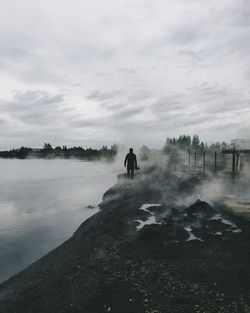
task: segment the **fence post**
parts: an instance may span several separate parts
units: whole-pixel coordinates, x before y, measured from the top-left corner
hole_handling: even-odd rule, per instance
[[[196,164],[197,160],[197,157],[196,150],[194,155],[195,161],[195,174],[196,172],[196,168],[197,168]]]
[[[205,160],[206,162],[205,155],[205,151],[203,151],[203,173],[205,177],[205,169],[206,171],[205,166]]]
[[[215,157],[214,161],[214,165],[215,175],[217,172],[217,153],[215,150],[214,159]]]
[[[191,164],[191,154],[190,156],[191,152],[189,148],[188,151],[188,158],[189,170],[190,172]]]
[[[236,172],[239,173],[240,171],[240,154],[239,150],[236,154]]]
[[[235,150],[235,145],[233,148],[232,164],[232,168],[233,178],[235,175],[235,170],[236,168],[235,169],[236,164],[235,164],[236,162],[235,153],[236,155]]]

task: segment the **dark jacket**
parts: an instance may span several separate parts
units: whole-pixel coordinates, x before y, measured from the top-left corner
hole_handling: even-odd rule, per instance
[[[126,156],[125,161],[124,159],[124,163],[125,167],[127,165],[128,168],[137,168],[137,162],[136,155],[133,153],[128,153]]]

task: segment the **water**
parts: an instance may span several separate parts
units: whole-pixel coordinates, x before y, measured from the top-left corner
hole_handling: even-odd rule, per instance
[[[77,160],[6,160],[0,159],[0,272],[0,281],[3,281],[15,273],[23,269],[37,259],[69,238],[82,222],[98,211],[98,206],[104,192],[116,182],[117,172],[111,164],[100,162],[85,162]],[[87,208],[90,204],[94,209]]]

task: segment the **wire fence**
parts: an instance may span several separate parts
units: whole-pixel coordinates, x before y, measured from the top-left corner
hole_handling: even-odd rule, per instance
[[[206,174],[207,172],[218,173],[220,172],[236,174],[244,172],[245,173],[250,173],[250,153],[243,153],[235,150],[229,151],[222,151],[196,150],[198,151],[192,150],[188,150],[187,156],[187,160],[184,165],[191,171],[197,173],[201,173]]]

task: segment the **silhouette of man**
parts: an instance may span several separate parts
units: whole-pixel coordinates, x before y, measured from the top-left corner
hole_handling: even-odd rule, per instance
[[[126,156],[124,162],[124,166],[126,167],[127,165],[127,174],[128,178],[129,178],[133,179],[134,175],[134,169],[137,169],[137,161],[136,156],[133,152],[133,149],[131,148],[130,147],[129,152]]]

